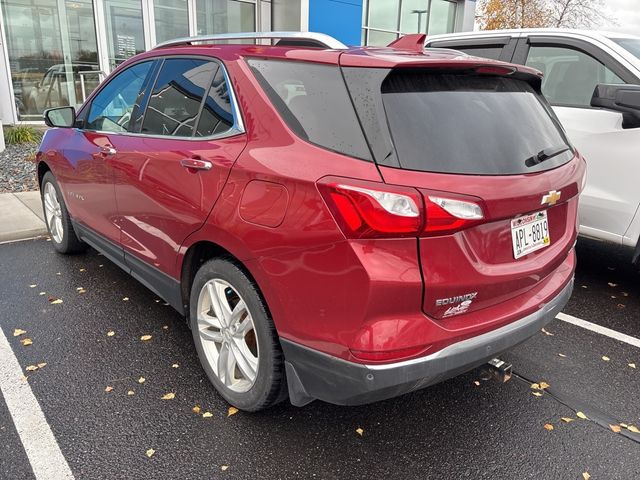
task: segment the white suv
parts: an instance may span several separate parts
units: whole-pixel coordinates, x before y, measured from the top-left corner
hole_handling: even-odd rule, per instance
[[[634,248],[633,261],[637,266],[640,262],[640,37],[614,33],[553,29],[523,29],[471,32],[431,36],[427,38],[426,47],[450,48],[472,55],[528,65],[544,73],[542,91],[548,99],[571,140],[588,162],[587,184],[580,201],[580,235],[610,241]]]

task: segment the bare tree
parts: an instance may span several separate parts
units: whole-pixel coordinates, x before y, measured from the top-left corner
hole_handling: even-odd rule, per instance
[[[560,28],[590,28],[598,26],[604,23],[616,23],[615,19],[607,15],[604,9],[604,2],[601,0],[548,0],[551,18],[553,22],[552,26]]]

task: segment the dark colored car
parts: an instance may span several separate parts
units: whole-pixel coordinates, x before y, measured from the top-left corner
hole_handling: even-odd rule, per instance
[[[422,388],[478,366],[536,333],[558,313],[571,295],[575,262],[576,212],[586,164],[571,146],[540,91],[541,79],[537,70],[437,49],[422,51],[423,36],[406,36],[385,48],[348,48],[325,35],[281,33],[249,34],[257,38],[281,38],[277,45],[213,44],[204,41],[248,38],[242,34],[170,42],[124,62],[91,96],[77,113],[70,107],[46,111],[47,131],[38,154],[38,174],[53,246],[62,254],[93,246],[189,318],[198,355],[213,385],[228,402],[246,410],[258,410],[288,397],[297,406],[318,399],[338,404],[363,404]]]

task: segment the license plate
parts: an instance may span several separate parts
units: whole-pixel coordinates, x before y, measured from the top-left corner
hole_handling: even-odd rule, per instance
[[[539,212],[519,217],[511,220],[511,227],[514,257],[517,259],[547,246],[550,245],[550,239],[547,215],[546,211]]]

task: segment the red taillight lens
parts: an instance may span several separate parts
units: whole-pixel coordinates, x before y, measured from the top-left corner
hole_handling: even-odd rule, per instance
[[[382,351],[372,351],[350,350],[351,354],[356,358],[365,361],[383,361],[400,360],[417,355],[423,352],[427,348],[424,346],[419,346],[417,347],[412,347],[394,350]]]
[[[369,238],[418,236],[423,224],[423,209],[422,198],[418,191],[412,188],[400,187],[378,183],[332,177],[328,177],[318,182],[318,188],[343,232],[349,238]]]
[[[468,227],[481,221],[484,217],[482,209],[477,203],[471,201],[441,197],[432,195],[425,196],[426,212],[426,223],[423,234],[425,236],[432,236],[448,234]]]

